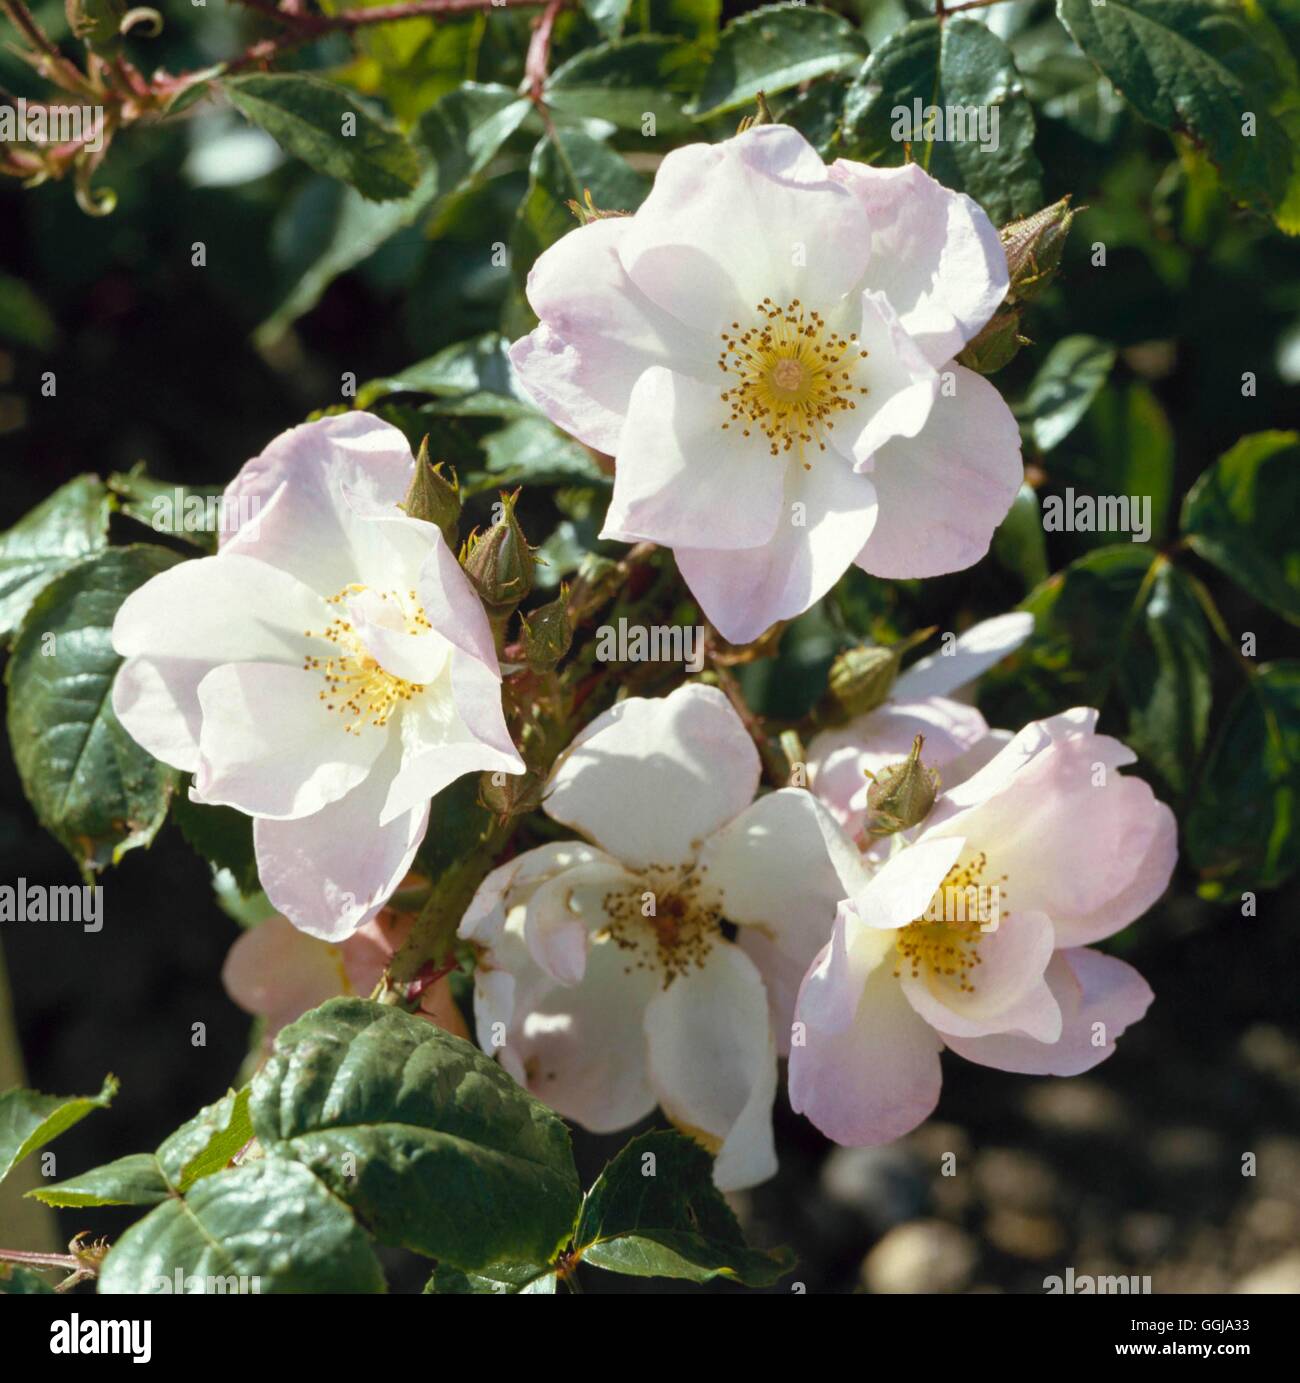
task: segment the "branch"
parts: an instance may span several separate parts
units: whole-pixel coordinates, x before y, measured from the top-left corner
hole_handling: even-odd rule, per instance
[[[789,768],[765,728],[762,718],[748,705],[739,682],[729,666],[717,657],[716,643],[718,636],[712,625],[707,625],[705,640],[706,655],[719,686],[737,713],[758,750],[764,769],[775,788],[789,787]]]

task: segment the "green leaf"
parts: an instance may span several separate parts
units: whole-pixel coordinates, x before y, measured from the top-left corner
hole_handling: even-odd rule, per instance
[[[1080,421],[1105,383],[1114,364],[1116,353],[1114,346],[1089,335],[1074,335],[1063,338],[1055,344],[1040,367],[1029,389],[1024,411],[1033,440],[1042,452],[1050,451],[1066,437]]]
[[[233,1292],[255,1290],[249,1280],[256,1278],[259,1293],[382,1293],[384,1278],[366,1236],[348,1209],[301,1164],[271,1157],[199,1181],[185,1198],[171,1197],[121,1235],[103,1263],[98,1283],[100,1293],[153,1293],[174,1290],[175,1275],[215,1280],[205,1290]]]
[[[29,1269],[16,1265],[0,1264],[0,1294],[13,1295],[38,1294],[54,1294],[54,1288],[35,1272]]]
[[[1300,508],[1300,433],[1269,431],[1244,436],[1196,481],[1184,501],[1180,523],[1193,549],[1247,591],[1293,624],[1300,623],[1300,534],[1296,528]]]
[[[318,172],[348,184],[371,201],[402,199],[414,190],[420,178],[420,155],[401,133],[385,125],[333,83],[305,75],[260,73],[227,79],[221,83],[235,106],[245,117],[270,133],[289,154],[299,158]]]
[[[867,53],[866,41],[848,20],[827,10],[800,4],[769,5],[733,20],[721,34],[701,92],[691,112],[701,120],[750,104],[760,90],[770,95],[832,72],[849,71],[862,63]]]
[[[437,197],[441,202],[482,171],[532,111],[531,102],[505,86],[467,82],[443,97],[422,116],[416,129],[416,138],[431,154],[437,174]]]
[[[95,475],[81,475],[56,490],[0,537],[0,637],[8,637],[18,626],[35,598],[51,579],[86,556],[106,546],[110,505],[107,489]]]
[[[187,843],[216,869],[228,870],[239,892],[246,897],[258,891],[259,881],[253,837],[252,818],[232,808],[192,802],[186,792],[177,792],[172,809],[173,819]]]
[[[397,1009],[355,998],[330,1001],[279,1033],[273,1054],[253,1082],[252,1114],[255,1131],[268,1152],[301,1160],[354,1209],[382,1242],[403,1246],[468,1271],[496,1263],[547,1263],[571,1232],[579,1201],[578,1182],[564,1122],[526,1093],[501,1067],[471,1045]]]
[[[793,1268],[793,1256],[786,1250],[762,1251],[748,1248],[737,1220],[712,1182],[712,1159],[696,1142],[675,1132],[652,1132],[634,1139],[606,1167],[585,1198],[574,1238],[574,1252],[591,1265],[630,1275],[681,1278],[701,1283],[722,1276],[753,1286],[768,1286]]]
[[[357,407],[369,408],[378,400],[396,393],[428,394],[438,399],[438,412],[459,416],[536,417],[538,412],[520,388],[507,353],[509,342],[498,333],[494,332],[455,344],[389,378],[369,382],[358,389]]]
[[[648,191],[646,181],[617,153],[581,131],[565,130],[538,142],[530,164],[530,186],[518,213],[511,240],[511,261],[516,280],[522,284],[537,256],[577,224],[568,202],[584,204],[588,191],[595,206],[602,211],[635,211]]]
[[[992,544],[993,555],[1001,565],[1021,578],[1027,591],[1045,580],[1049,572],[1041,510],[1036,492],[1030,485],[1023,483],[1007,515],[995,532]]]
[[[1128,711],[1127,743],[1154,767],[1177,794],[1187,793],[1206,738],[1211,700],[1209,631],[1196,596],[1186,576],[1170,563],[1160,562],[1118,668],[1117,690]]]
[[[1292,162],[1287,133],[1267,109],[1267,99],[1257,85],[1268,62],[1252,41],[1242,17],[1215,0],[1110,0],[1099,6],[1091,0],[1058,0],[1058,16],[1078,45],[1144,118],[1166,131],[1186,133],[1203,146],[1221,170],[1228,187],[1238,199],[1271,209],[1283,199]],[[1244,134],[1243,116],[1252,113],[1257,124],[1254,135]]]
[[[621,35],[630,5],[632,0],[581,0],[583,10],[607,39],[616,40]]]
[[[78,1207],[117,1204],[156,1205],[169,1197],[183,1195],[199,1180],[225,1170],[234,1156],[254,1137],[248,1110],[250,1090],[246,1088],[206,1107],[168,1138],[151,1154],[133,1154],[51,1186],[36,1189],[28,1194],[52,1207]]]
[[[150,842],[161,825],[178,778],[175,771],[156,760],[125,732],[112,709],[111,690],[121,660],[111,644],[111,628],[119,606],[130,592],[177,561],[176,555],[159,547],[141,545],[108,550],[79,563],[46,586],[24,618],[7,670],[9,736],[20,780],[41,824],[63,843],[84,871],[99,870],[127,851]]]
[[[108,479],[108,488],[119,498],[121,512],[154,530],[185,541],[207,553],[213,553],[217,550],[219,531],[219,509],[216,503],[224,492],[221,486],[187,487],[150,477],[140,466],[127,473],[112,473]]]
[[[231,1160],[254,1136],[249,1107],[252,1089],[246,1087],[238,1092],[232,1091],[214,1104],[207,1106],[159,1145],[156,1158],[169,1184],[183,1194],[203,1178],[225,1169]]]
[[[684,99],[697,87],[701,62],[698,47],[664,35],[644,35],[583,50],[561,66],[550,76],[545,93],[548,105],[556,112],[605,120],[622,129],[644,134],[679,135],[692,131],[693,123],[683,110]]]
[[[557,1289],[557,1275],[550,1267],[534,1264],[518,1265],[493,1265],[472,1273],[467,1273],[453,1267],[442,1265],[435,1269],[424,1289],[424,1294],[555,1294]]]
[[[982,204],[996,225],[1027,215],[1043,207],[1042,169],[1033,147],[1035,117],[1009,50],[999,37],[981,23],[957,17],[940,26],[936,20],[918,20],[897,31],[873,53],[847,93],[844,112],[845,154],[871,162],[902,163],[905,137],[912,137],[918,105],[923,119],[928,106],[955,113],[951,131],[945,116],[942,132],[966,137],[913,144],[913,157],[945,185],[965,191]],[[986,111],[988,141],[971,136],[969,121],[972,107],[977,115]],[[993,143],[992,112],[997,111],[996,148],[983,147]],[[964,129],[955,129],[956,113],[961,112]]]
[[[1247,888],[1276,888],[1293,875],[1300,861],[1300,660],[1263,665],[1229,708],[1202,775],[1199,789],[1186,821],[1184,837],[1187,856],[1201,874],[1203,895],[1224,898]]]
[[[129,1155],[47,1187],[39,1187],[27,1194],[47,1205],[60,1208],[93,1207],[111,1205],[152,1206],[165,1200],[173,1193],[152,1153]]]
[[[485,438],[483,443],[492,485],[510,485],[521,482],[546,485],[601,481],[605,479],[585,447],[543,419],[531,417],[516,420]]]
[[[29,285],[20,279],[0,272],[0,338],[39,352],[46,352],[53,348],[58,336],[57,326],[52,315]]]
[[[94,1109],[107,1107],[118,1090],[118,1081],[111,1075],[105,1077],[100,1093],[96,1096],[55,1096],[17,1087],[0,1095],[0,1180],[4,1179],[14,1167],[32,1152],[51,1141],[83,1119]]]

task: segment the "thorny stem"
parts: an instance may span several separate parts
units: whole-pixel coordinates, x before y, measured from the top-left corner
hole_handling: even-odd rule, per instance
[[[548,74],[554,27],[559,15],[569,0],[548,0],[545,10],[536,23],[530,40],[525,62],[525,83],[529,97],[537,107],[542,105],[543,91]]]

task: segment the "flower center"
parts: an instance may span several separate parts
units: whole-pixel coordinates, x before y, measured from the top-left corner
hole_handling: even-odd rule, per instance
[[[867,394],[867,387],[854,383],[856,366],[869,352],[858,347],[856,332],[846,338],[828,328],[820,313],[804,307],[797,298],[781,309],[768,297],[756,307],[758,322],[742,332],[738,321],[721,334],[720,369],[737,380],[720,394],[731,415],[721,428],[739,427],[745,438],[759,430],[768,440],[772,456],[796,450],[806,470],[812,464],[804,458],[804,447],[815,444],[820,451],[826,451],[825,434],[833,429],[835,414],[856,409],[855,396]]]
[[[628,954],[625,973],[653,968],[661,973],[665,991],[678,976],[702,965],[716,942],[723,940],[719,899],[702,878],[706,871],[690,865],[681,871],[651,869],[641,874],[641,887],[608,893],[602,901],[607,923],[594,937],[597,942],[608,940]]]
[[[348,620],[338,616],[322,631],[304,631],[307,637],[320,638],[336,646],[336,654],[323,657],[308,655],[304,660],[304,670],[321,672],[326,686],[318,695],[329,710],[343,715],[345,732],[359,736],[365,726],[385,727],[396,709],[425,690],[423,684],[410,682],[387,671],[369,651]],[[380,600],[393,603],[408,634],[419,635],[432,627],[413,591],[380,593]],[[353,583],[327,600],[330,605],[340,605],[349,595],[361,593],[368,588]]]
[[[978,948],[983,935],[995,930],[1008,914],[1001,905],[1005,894],[1005,874],[999,884],[986,885],[983,880],[988,858],[981,852],[951,867],[923,915],[900,929],[896,935],[895,977],[900,977],[906,967],[915,980],[924,970],[931,980],[955,981],[959,992],[974,993],[973,972],[983,963]]]

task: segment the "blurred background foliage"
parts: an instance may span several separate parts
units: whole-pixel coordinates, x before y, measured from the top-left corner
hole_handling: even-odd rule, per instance
[[[1110,1064],[1067,1087],[967,1070],[947,1082],[937,1122],[893,1149],[832,1155],[808,1128],[781,1111],[782,1174],[749,1203],[761,1230],[794,1242],[811,1288],[884,1287],[895,1269],[859,1265],[878,1235],[913,1233],[898,1252],[925,1264],[921,1233],[967,1270],[945,1285],[1033,1286],[1054,1265],[1165,1272],[1164,1286],[1223,1286],[1276,1268],[1300,1234],[1296,1181],[1245,1182],[1234,1159],[1270,1139],[1299,1170],[1300,1025],[1293,1000],[1300,820],[1300,392],[1300,152],[1286,165],[1300,110],[1300,7],[1295,0],[1132,0],[1174,14],[1269,125],[1241,159],[1220,110],[1192,110],[1192,137],[1161,118],[1169,93],[1124,81],[1126,101],[1081,49],[1092,17],[1065,1],[1013,0],[937,24],[914,0],[848,0],[827,10],[683,0],[590,0],[558,14],[543,95],[551,128],[521,90],[535,9],[489,11],[339,33],[294,50],[275,70],[329,78],[364,115],[397,186],[373,186],[374,168],[339,181],[336,152],[285,127],[304,88],[275,88],[256,76],[206,88],[178,115],[121,132],[93,181],[118,198],[111,216],[87,217],[67,183],[0,183],[0,528],[81,473],[146,473],[169,484],[222,485],[275,434],[323,407],[369,406],[458,468],[468,496],[468,523],[484,523],[498,486],[524,484],[519,517],[547,559],[540,591],[615,548],[596,542],[609,480],[590,452],[560,434],[515,393],[501,348],[533,324],[522,290],[532,259],[574,223],[566,203],[589,190],[596,208],[634,210],[666,149],[731,134],[759,91],[827,155],[897,163],[889,112],[916,97],[1000,105],[1000,150],[982,162],[956,146],[931,146],[931,171],[981,200],[999,224],[1069,196],[1076,213],[1058,276],[1023,314],[1027,344],[994,379],[1023,422],[1028,483],[987,557],[975,570],[927,582],[879,583],[853,568],[825,603],[788,626],[772,656],[738,670],[755,708],[779,721],[799,719],[820,699],[836,651],[931,625],[953,631],[1022,603],[1038,617],[1032,642],[985,681],[980,702],[992,724],[1011,726],[1085,702],[1140,753],[1140,770],[1179,813],[1183,862],[1170,899],[1115,942],[1152,980],[1159,1002]],[[154,1142],[232,1079],[246,1048],[246,1026],[216,978],[235,926],[211,901],[206,868],[171,826],[106,878],[106,935],[4,934],[31,1084],[54,1090],[86,1086],[88,1053],[125,1078],[112,1117],[89,1121],[66,1138],[76,1165]],[[276,27],[233,4],[171,2],[160,37],[123,40],[140,70],[205,70]],[[69,857],[37,826],[7,759],[0,775],[2,877],[72,879]],[[1150,542],[1114,532],[1044,531],[1044,506],[1071,493],[1150,496]],[[961,1191],[933,1175],[933,1152],[968,1148],[980,1174]],[[37,98],[42,79],[0,49],[0,90]],[[682,587],[656,586],[664,619],[696,618]],[[53,37],[67,42],[63,5],[45,0],[32,10]],[[584,1174],[622,1140],[580,1140]],[[189,1024],[209,1024],[208,1049],[190,1047]],[[118,511],[114,538],[145,536]]]

